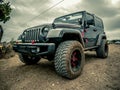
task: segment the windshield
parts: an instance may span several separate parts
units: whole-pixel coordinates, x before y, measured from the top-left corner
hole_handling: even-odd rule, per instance
[[[55,19],[54,22],[55,23],[68,23],[80,25],[80,22],[82,18],[82,13],[75,13],[73,14],[72,14],[60,17]]]

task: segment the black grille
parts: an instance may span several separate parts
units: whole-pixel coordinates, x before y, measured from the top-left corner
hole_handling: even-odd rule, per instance
[[[27,43],[32,42],[33,39],[35,42],[40,42],[41,37],[40,36],[41,32],[41,28],[35,28],[37,29],[33,29],[25,30],[22,36],[24,36],[21,38],[25,41],[23,42],[29,42]]]

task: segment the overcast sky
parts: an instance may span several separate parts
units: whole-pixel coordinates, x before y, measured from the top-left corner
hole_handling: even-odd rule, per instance
[[[106,34],[107,32],[108,39],[120,39],[120,0],[62,0],[64,1],[61,0],[5,0],[11,2],[11,6],[13,10],[12,9],[11,18],[6,24],[3,25],[4,31],[3,41],[11,40],[11,38],[12,38],[16,39],[23,31],[25,29],[29,27],[30,27],[45,23],[49,23],[53,21],[56,17],[67,14],[79,11],[81,11],[85,10],[91,13],[93,13],[102,18],[104,22],[105,28]],[[52,9],[48,10],[49,8],[55,5],[61,1],[63,1]],[[47,12],[46,13],[42,13],[47,10]]]

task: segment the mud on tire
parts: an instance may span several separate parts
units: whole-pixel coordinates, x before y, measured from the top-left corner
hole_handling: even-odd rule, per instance
[[[96,51],[97,57],[102,58],[107,58],[108,57],[108,53],[109,49],[106,39],[103,39],[100,46],[96,49]]]
[[[35,64],[40,60],[40,57],[35,57],[22,54],[19,54],[19,57],[20,61],[21,61],[26,64],[28,65]]]
[[[55,68],[57,73],[62,76],[70,79],[73,79],[77,77],[81,74],[85,61],[85,57],[83,48],[81,44],[77,41],[64,41],[66,42],[62,42],[58,47],[56,51],[54,62],[55,64]]]

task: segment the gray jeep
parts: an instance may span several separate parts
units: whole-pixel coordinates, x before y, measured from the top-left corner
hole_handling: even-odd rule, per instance
[[[108,47],[106,33],[105,35],[103,23],[101,19],[93,14],[91,14],[85,11],[80,11],[82,12],[78,12],[62,16],[55,19],[52,24],[46,24],[33,27],[27,29],[21,34],[16,42],[13,47],[14,50],[19,53],[19,57],[22,62],[26,64],[34,64],[38,62],[41,58],[47,58],[49,61],[54,60],[55,69],[58,74],[64,77],[66,77],[70,79],[73,79],[77,77],[81,74],[85,61],[85,56],[84,51],[91,50],[89,51],[94,50],[99,58],[106,58],[108,55]]]

